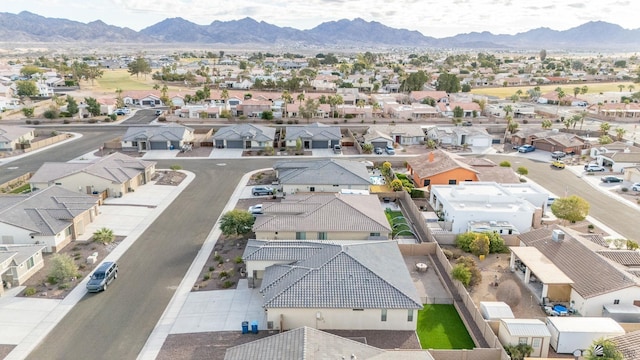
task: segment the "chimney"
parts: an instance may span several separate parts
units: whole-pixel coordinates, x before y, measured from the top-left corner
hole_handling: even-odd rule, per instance
[[[432,152],[430,152],[428,156],[428,160],[431,164],[434,160],[434,153]]]

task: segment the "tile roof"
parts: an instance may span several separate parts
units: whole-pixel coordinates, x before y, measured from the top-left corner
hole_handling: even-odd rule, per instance
[[[275,138],[275,128],[252,124],[239,124],[220,128],[212,137],[213,140],[246,140],[248,139],[256,141],[273,141]]]
[[[295,329],[236,346],[227,349],[224,360],[233,360],[259,359],[266,360],[308,360],[331,359],[360,359],[365,360],[386,352],[386,351],[352,340],[308,327],[301,327]]]
[[[420,178],[425,178],[446,172],[454,169],[461,168],[477,173],[477,171],[470,166],[461,161],[460,157],[445,151],[439,150],[434,150],[428,154],[412,158],[406,161],[408,164]],[[433,161],[429,161],[432,154],[433,156]]]
[[[80,194],[63,188],[59,186],[51,186],[27,195],[7,195],[0,197],[0,222],[28,230],[35,234],[46,236],[55,235],[71,225],[73,218],[93,207],[98,203],[98,198],[88,195]]]
[[[319,251],[312,257],[287,265],[274,265],[266,268],[260,292],[264,295],[264,308],[317,308],[418,309],[422,307],[420,299],[414,286],[396,242],[392,241],[376,241],[364,243],[327,247]]]
[[[615,262],[621,264],[625,266],[640,266],[640,252],[633,250],[601,250],[596,253]]]
[[[280,184],[311,185],[370,185],[370,176],[365,164],[357,161],[332,159],[326,160],[296,161],[277,161],[273,167],[278,173],[278,179]]]
[[[14,141],[27,134],[35,130],[34,128],[30,128],[18,126],[12,126],[0,125],[0,142],[10,142]]]
[[[189,140],[187,134],[195,131],[191,128],[176,124],[166,124],[168,125],[156,126],[129,126],[122,139],[124,141],[135,141],[139,140],[156,141],[161,141],[165,140],[170,141],[174,141]]]
[[[307,259],[319,251],[328,247],[338,247],[333,244],[308,241],[299,241],[277,240],[271,241],[251,239],[249,240],[242,256],[244,260],[253,261],[297,261]]]
[[[517,184],[521,183],[518,175],[514,172],[512,168],[498,167],[474,166],[473,168],[477,173],[477,177],[479,182],[494,182],[502,184],[506,184],[510,183]]]
[[[253,227],[254,231],[316,231],[347,232],[373,232],[390,233],[391,229],[377,195],[365,195],[330,193],[301,193],[293,195],[289,195],[279,203],[264,204],[263,210],[264,214],[257,217]]]
[[[573,281],[573,289],[584,298],[590,298],[610,292],[638,285],[635,280],[629,277],[571,235],[568,229],[557,226],[546,228],[540,228],[518,236],[523,245],[535,247]],[[564,240],[558,241],[552,240],[552,229],[559,229],[565,232]]]
[[[30,183],[36,183],[51,182],[81,172],[85,173],[106,179],[112,182],[121,184],[136,177],[150,167],[155,166],[156,162],[143,160],[128,156],[128,155],[116,152],[88,163],[68,163],[48,162],[43,164],[34,174],[30,179]]]
[[[608,243],[601,234],[581,234],[581,237],[595,244],[605,248],[608,248],[609,244]]]
[[[309,138],[312,140],[340,140],[342,136],[341,133],[340,128],[336,126],[331,126],[319,123],[314,123],[314,124],[303,126],[287,126],[285,132],[285,140],[296,140],[299,138]]]
[[[617,336],[610,339],[616,344],[616,348],[623,354],[625,360],[633,360],[637,359],[640,354],[640,330],[637,331],[629,332],[623,335]]]

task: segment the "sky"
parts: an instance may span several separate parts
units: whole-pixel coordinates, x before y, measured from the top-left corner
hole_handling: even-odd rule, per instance
[[[640,12],[640,1],[636,0],[458,0],[291,0],[51,0],[1,0],[0,12],[17,13],[27,11],[46,17],[61,18],[87,23],[98,19],[110,25],[129,28],[138,31],[168,18],[180,17],[197,24],[206,25],[216,20],[223,21],[237,20],[248,17],[282,27],[290,27],[302,30],[310,29],[324,22],[358,18],[368,21],[376,21],[391,27],[418,31],[424,35],[439,38],[465,33],[487,31],[496,34],[515,34],[544,26],[556,30],[565,30],[592,21],[605,21],[630,29],[640,28],[640,22],[637,16]]]

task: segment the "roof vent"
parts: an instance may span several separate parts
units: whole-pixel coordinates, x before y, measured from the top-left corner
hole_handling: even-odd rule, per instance
[[[487,203],[484,205],[488,208],[491,208],[493,206],[489,203]]]
[[[563,241],[565,236],[565,234],[562,230],[556,229],[555,228],[552,232],[552,240],[558,242]]]

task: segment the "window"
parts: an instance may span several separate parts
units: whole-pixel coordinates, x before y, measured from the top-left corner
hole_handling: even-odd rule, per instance
[[[309,191],[311,192],[315,192],[315,187],[310,187]]]
[[[33,257],[30,257],[27,261],[27,268],[30,269],[33,267],[34,267],[34,261]]]
[[[386,322],[387,320],[387,309],[381,309],[381,320],[382,322]]]
[[[65,230],[65,236],[71,236],[72,234],[72,229],[71,227],[67,227]]]
[[[318,232],[318,236],[317,239],[320,240],[327,240],[327,232]]]
[[[132,145],[133,147],[137,147],[138,146],[138,142],[136,141],[132,141]]]
[[[518,344],[522,344],[526,345],[528,343],[528,339],[525,337],[520,337],[518,343]]]
[[[427,179],[423,180],[423,186],[429,186],[430,184],[430,179]]]
[[[407,321],[409,322],[413,322],[413,319],[414,313],[413,309],[409,309],[408,312],[407,317]]]
[[[379,232],[371,232],[370,235],[370,237],[377,237],[381,236]]]
[[[56,182],[55,185],[62,185],[62,183],[58,182]]]
[[[457,184],[457,180],[456,179],[452,179],[450,180],[449,180],[448,184],[453,185]]]
[[[364,311],[364,309],[351,309],[354,311]]]
[[[296,232],[296,240],[306,240],[306,232]]]
[[[620,304],[620,300],[619,299],[615,299],[614,302],[615,305]]]

